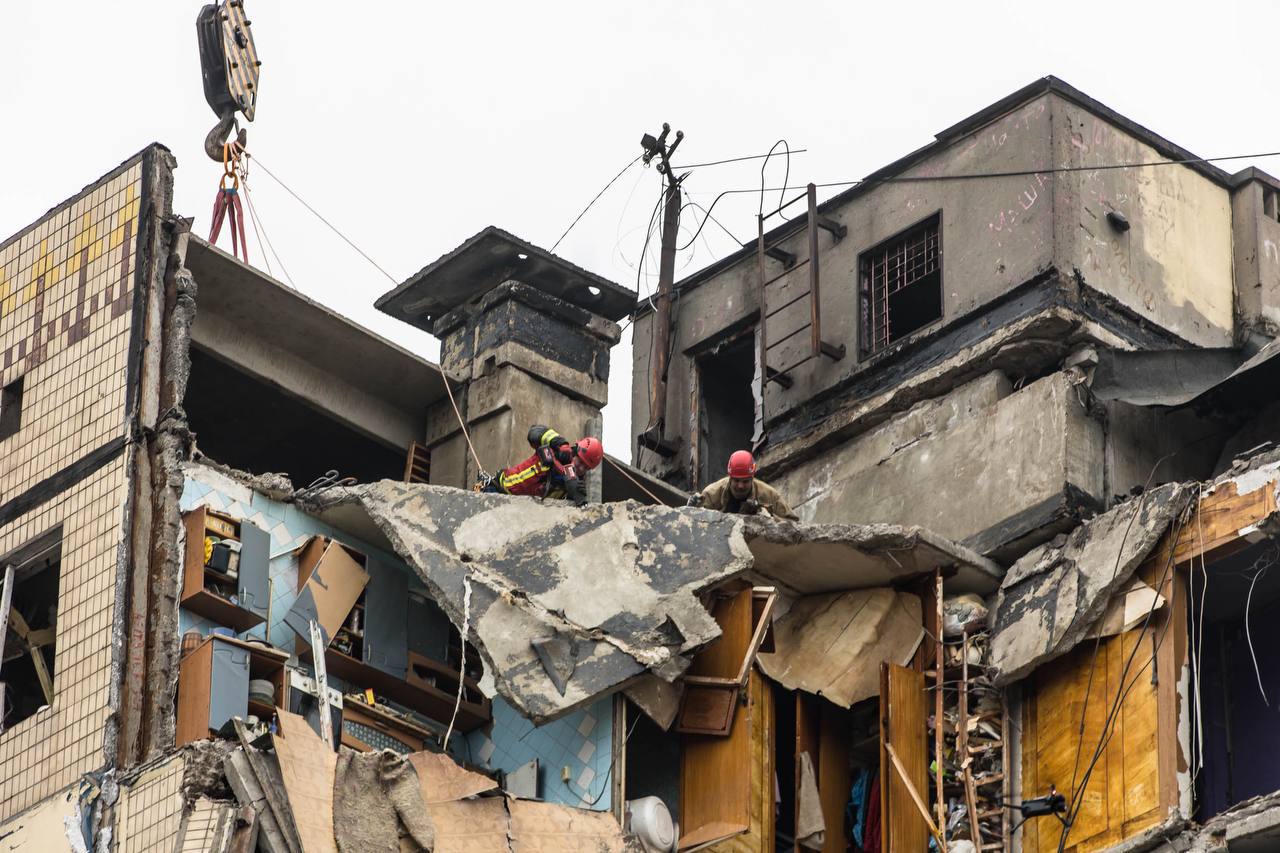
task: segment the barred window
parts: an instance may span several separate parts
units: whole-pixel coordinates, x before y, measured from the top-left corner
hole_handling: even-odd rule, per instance
[[[863,253],[859,263],[863,354],[872,354],[882,350],[913,332],[941,318],[942,306],[940,216],[935,214],[927,220]]]

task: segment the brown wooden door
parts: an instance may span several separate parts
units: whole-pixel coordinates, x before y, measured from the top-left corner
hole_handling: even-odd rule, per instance
[[[881,757],[880,766],[883,849],[886,853],[917,853],[927,849],[930,838],[929,829],[904,780],[889,758],[887,745],[892,745],[915,792],[922,799],[928,797],[927,702],[924,674],[911,669],[886,663],[881,666]]]

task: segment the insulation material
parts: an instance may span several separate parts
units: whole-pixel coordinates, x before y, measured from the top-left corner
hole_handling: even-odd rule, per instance
[[[823,697],[844,708],[879,694],[881,661],[904,665],[912,658],[924,634],[920,599],[916,595],[882,588],[809,596],[796,600],[786,614],[774,623],[774,653],[761,653],[757,659],[765,675],[790,690],[799,689]]]
[[[278,708],[280,732],[273,740],[284,786],[302,845],[308,853],[337,853],[334,835],[334,785],[337,757],[302,717]]]
[[[621,831],[616,821],[610,813],[571,808],[554,804],[512,799],[507,802],[510,818],[509,836],[512,853],[623,853],[624,847]]]
[[[1112,636],[1126,632],[1140,625],[1150,614],[1154,613],[1164,606],[1166,598],[1139,578],[1135,578],[1127,589],[1111,598],[1103,615],[1088,636],[1089,639]]]
[[[361,753],[344,750],[337,757],[333,796],[333,830],[338,850],[344,853],[380,853],[398,848],[402,834],[424,850],[433,850],[435,834],[428,811],[423,808],[423,796],[414,767],[406,758],[389,750]]]
[[[433,853],[485,853],[509,851],[510,847],[508,835],[509,819],[506,802],[499,797],[436,803],[428,807],[435,830],[435,847]]]
[[[1136,568],[1154,549],[1174,519],[1182,513],[1192,497],[1192,489],[1173,482],[1137,496],[1044,545],[1031,550],[1014,564],[1002,583],[993,615],[990,655],[993,682],[999,686],[1021,679],[1038,667],[1076,647],[1102,615],[1110,599],[1119,590],[1126,589]]]
[[[320,517],[366,515],[375,522],[400,556],[414,568],[455,625],[461,625],[465,577],[473,589],[468,641],[480,652],[500,694],[527,717],[541,725],[615,690],[649,670],[670,682],[687,668],[690,654],[715,639],[720,631],[696,594],[746,572],[751,562],[736,516],[623,503],[580,507],[424,485],[384,481],[320,494]],[[533,642],[542,641],[543,654],[563,648],[572,659],[572,671],[553,662],[554,678]]]
[[[482,774],[465,769],[443,753],[419,752],[407,756],[417,774],[423,801],[428,805],[453,801],[495,790],[498,786],[496,781]]]

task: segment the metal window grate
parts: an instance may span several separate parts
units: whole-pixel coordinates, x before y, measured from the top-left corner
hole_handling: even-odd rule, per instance
[[[900,236],[893,238],[863,254],[860,265],[862,301],[863,348],[866,353],[877,352],[925,323],[920,322],[918,312],[910,317],[899,317],[894,309],[894,295],[911,287],[932,288],[940,294],[941,249],[939,219],[935,216]],[[940,298],[934,300],[940,305]]]

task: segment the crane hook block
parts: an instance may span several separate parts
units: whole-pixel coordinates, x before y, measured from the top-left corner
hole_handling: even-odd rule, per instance
[[[205,98],[220,120],[229,114],[240,113],[250,122],[254,119],[261,63],[256,52],[251,25],[247,18],[243,0],[223,0],[203,6],[197,16],[197,33]]]

